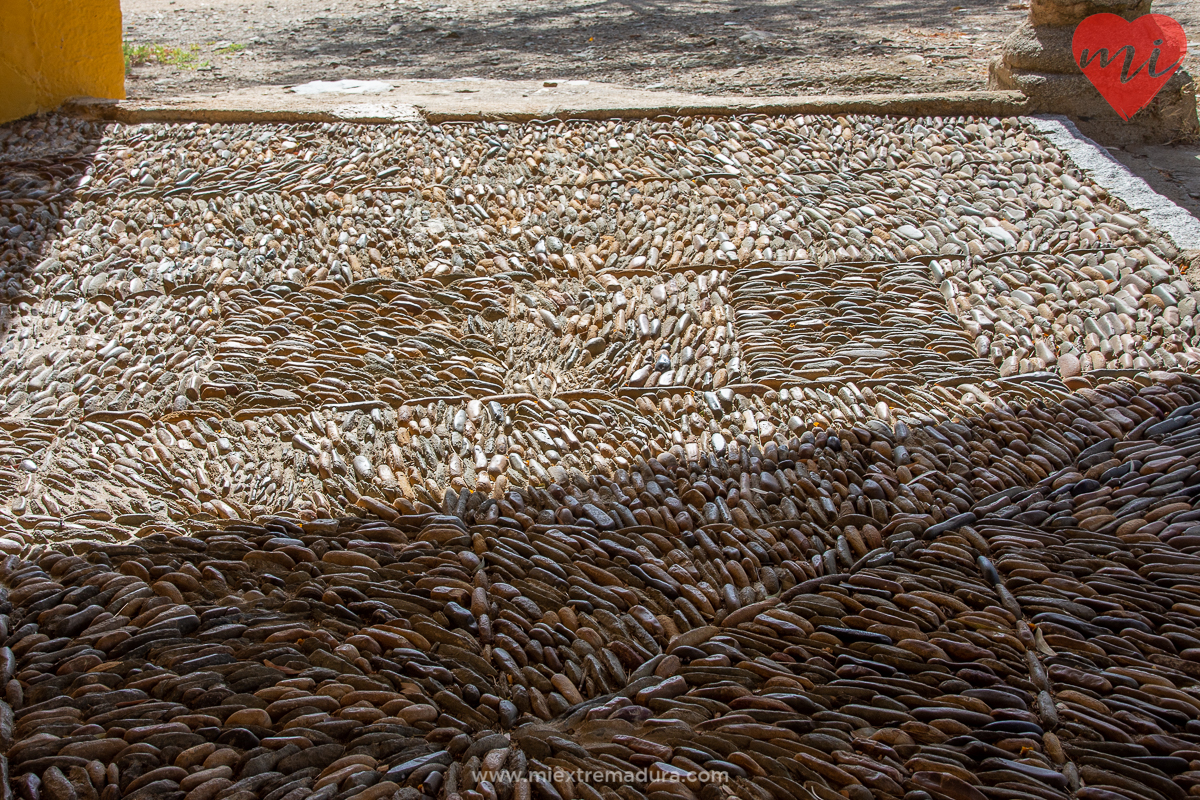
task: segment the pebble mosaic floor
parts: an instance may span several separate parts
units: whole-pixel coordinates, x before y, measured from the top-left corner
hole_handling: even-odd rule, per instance
[[[1200,431],[1196,298],[1168,243],[1086,179],[1024,120],[776,117],[442,125],[115,125],[48,117],[0,129],[0,584],[1,735],[14,788],[23,798],[373,798],[707,800],[727,798],[1181,798],[1200,785],[1200,510],[1193,510]]]

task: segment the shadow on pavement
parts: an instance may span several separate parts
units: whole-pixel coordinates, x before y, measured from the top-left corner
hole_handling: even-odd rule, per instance
[[[21,354],[19,329],[22,316],[30,314],[35,306],[50,299],[69,304],[78,299],[65,294],[56,294],[53,285],[46,285],[38,277],[37,268],[50,254],[50,242],[64,235],[64,219],[73,204],[76,188],[92,162],[102,134],[102,125],[59,116],[30,117],[0,126],[0,365],[18,358]],[[0,408],[6,398],[0,395]]]
[[[1193,215],[1200,219],[1200,144],[1159,145],[1129,145],[1123,148],[1108,147],[1110,154],[1134,173],[1145,180],[1153,189]]]

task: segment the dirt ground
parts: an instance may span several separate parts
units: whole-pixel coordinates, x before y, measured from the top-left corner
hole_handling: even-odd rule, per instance
[[[131,98],[233,88],[254,83],[287,83],[332,77],[417,78],[589,79],[636,86],[715,94],[857,93],[977,88],[985,84],[987,59],[1025,14],[1024,7],[980,0],[943,0],[921,3],[880,0],[873,2],[762,0],[439,0],[409,3],[354,0],[123,0],[127,42],[200,47],[195,68],[149,65],[133,68],[128,87]]]
[[[1027,14],[1027,0],[868,0],[538,0],[430,0],[410,3],[357,0],[122,0],[127,42],[196,49],[193,63],[184,67],[150,64],[133,67],[127,89],[134,99],[223,90],[264,83],[298,83],[319,78],[420,78],[583,79],[709,94],[855,94],[984,88],[988,61]],[[1200,30],[1200,4],[1190,0],[1156,2],[1154,11],[1173,15],[1189,30]],[[1200,65],[1200,48],[1193,48],[1188,61],[1194,75]]]

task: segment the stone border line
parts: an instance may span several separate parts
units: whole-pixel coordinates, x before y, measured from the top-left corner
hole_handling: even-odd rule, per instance
[[[364,124],[393,123],[422,117],[429,123],[488,121],[523,122],[540,119],[637,119],[661,116],[729,116],[743,114],[787,115],[792,114],[938,116],[1013,116],[1031,112],[1020,91],[974,91],[895,95],[793,97],[708,97],[675,93],[659,93],[620,89],[595,83],[595,93],[531,99],[522,83],[508,86],[499,82],[483,82],[482,92],[440,94],[420,93],[421,86],[405,85],[369,101],[355,102],[352,95],[285,95],[282,87],[267,87],[208,98],[181,98],[169,102],[115,101],[80,97],[66,103],[61,111],[89,118],[110,120],[128,124],[174,122],[243,123],[355,122]]]
[[[894,95],[869,95],[860,97],[822,96],[807,98],[748,98],[733,100],[717,97],[712,103],[700,102],[684,105],[669,105],[621,108],[602,106],[561,109],[554,117],[597,120],[617,118],[636,119],[664,116],[732,116],[745,114],[780,115],[838,115],[853,114],[891,116],[1011,116],[1030,112],[1029,108],[1020,92],[961,92]],[[501,114],[444,112],[422,108],[425,118],[432,123],[487,120],[523,122],[546,117],[540,113],[515,112]]]

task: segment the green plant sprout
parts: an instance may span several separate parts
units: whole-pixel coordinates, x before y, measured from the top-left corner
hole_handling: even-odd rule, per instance
[[[199,62],[200,45],[191,45],[186,48],[163,45],[133,45],[125,42],[123,49],[127,73],[135,66],[151,63],[163,64],[187,70],[194,70],[208,65],[207,62]]]

